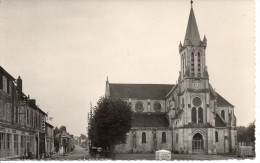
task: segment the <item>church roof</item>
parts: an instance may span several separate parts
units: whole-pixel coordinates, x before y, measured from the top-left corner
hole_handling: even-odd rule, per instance
[[[235,107],[220,95],[216,92],[217,96],[217,106],[221,106],[219,107],[224,106],[228,106]]]
[[[167,119],[166,114],[150,113],[151,114],[145,113],[134,113],[133,116],[133,120],[132,127],[168,127],[169,125],[169,123]]]
[[[185,36],[184,43],[186,39],[190,41],[192,45],[199,46],[200,46],[201,41],[199,32],[196,21],[194,13],[193,8],[191,7],[188,23]]]
[[[132,99],[130,98],[149,99],[164,99],[167,94],[172,88],[175,85],[171,84],[125,84],[109,83],[110,95],[111,97],[116,98],[127,98]]]
[[[219,115],[220,114],[216,114],[215,122],[215,126],[218,127],[226,127],[226,124],[225,123]]]
[[[222,107],[228,106],[235,107],[225,99],[219,94],[215,91],[214,90],[212,86],[211,87],[211,83],[209,89],[210,87],[210,99],[212,100],[217,98],[217,106]]]

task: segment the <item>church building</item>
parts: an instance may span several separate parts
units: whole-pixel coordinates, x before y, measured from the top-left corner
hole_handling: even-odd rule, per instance
[[[205,36],[202,41],[200,36],[191,1],[191,7],[184,42],[179,44],[179,53],[181,60],[181,65],[177,84],[126,84],[110,83],[107,79],[106,84],[105,97],[119,98],[128,102],[134,111],[132,128],[127,135],[126,142],[120,144],[115,147],[116,153],[148,153],[163,149],[174,152],[185,153],[204,153],[208,154],[229,153],[234,151],[236,144],[237,137],[236,122],[236,118],[234,114],[234,106],[225,99],[217,92],[213,88],[209,81],[209,75],[207,70],[206,57],[207,40]]]

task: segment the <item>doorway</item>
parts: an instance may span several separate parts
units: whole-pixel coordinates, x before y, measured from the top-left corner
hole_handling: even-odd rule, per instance
[[[202,135],[200,133],[196,133],[193,137],[192,142],[192,149],[193,153],[203,153],[204,151],[204,143],[205,145]]]

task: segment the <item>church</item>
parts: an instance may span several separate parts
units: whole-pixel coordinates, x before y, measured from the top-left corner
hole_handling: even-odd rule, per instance
[[[177,84],[126,84],[110,83],[107,79],[106,84],[105,97],[119,98],[128,102],[131,106],[134,112],[133,117],[132,129],[127,134],[126,142],[116,145],[115,150],[118,153],[150,153],[162,149],[168,150],[173,152],[194,154],[195,153],[213,154],[234,152],[237,141],[236,118],[234,114],[234,106],[230,103],[217,92],[213,88],[209,81],[209,76],[205,59],[206,55],[207,41],[206,36],[201,40],[194,13],[191,0],[191,7],[184,42],[179,44],[179,53],[181,60],[181,65]]]

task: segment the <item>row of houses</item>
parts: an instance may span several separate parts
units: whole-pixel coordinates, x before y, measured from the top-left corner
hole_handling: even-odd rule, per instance
[[[5,160],[19,158],[30,155],[31,157],[39,159],[45,154],[50,154],[53,150],[54,146],[53,127],[52,125],[46,122],[47,115],[36,103],[36,99],[30,99],[30,97],[23,92],[22,80],[20,76],[16,79],[8,73],[5,69],[0,66],[0,160]]]

